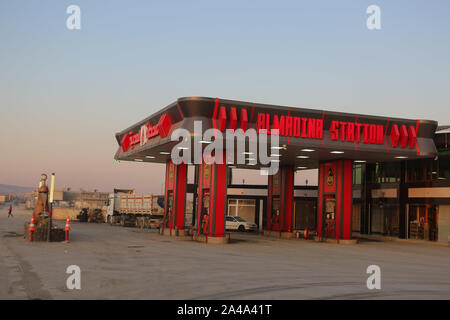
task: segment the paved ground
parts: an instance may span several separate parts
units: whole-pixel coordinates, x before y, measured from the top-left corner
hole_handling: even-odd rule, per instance
[[[71,243],[28,243],[22,238],[24,221],[29,219],[31,212],[21,208],[15,208],[15,217],[7,219],[7,209],[4,205],[0,210],[0,299],[235,299],[450,299],[450,248],[430,245],[386,242],[366,242],[352,246],[318,243],[312,241],[271,239],[256,235],[246,235],[232,234],[238,240],[228,245],[209,245],[188,241],[173,240],[156,234],[155,230],[139,230],[131,228],[114,227],[104,224],[90,224],[72,223]],[[373,264],[381,266],[382,276],[382,290],[368,290],[366,286],[366,267]],[[74,264],[81,268],[81,290],[67,290],[66,285],[66,267]]]

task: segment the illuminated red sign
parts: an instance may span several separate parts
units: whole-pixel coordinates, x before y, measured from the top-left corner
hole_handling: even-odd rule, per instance
[[[395,123],[392,127],[390,137],[392,146],[396,148],[399,144],[401,148],[405,148],[407,144],[411,149],[415,147],[417,142],[417,135],[416,130],[414,126],[411,126],[407,129],[405,125],[401,125],[399,130],[398,124],[397,126]]]
[[[274,130],[278,130],[278,134],[282,136],[315,139],[322,139],[324,130],[323,125],[323,118],[315,118],[284,115],[279,116],[266,113],[258,113],[256,116],[256,129],[259,134],[264,130],[268,134],[273,134]],[[330,125],[329,130],[331,140],[370,144],[385,144],[385,126],[381,124],[375,124],[333,120]],[[393,124],[391,128],[390,139],[393,148],[399,147],[406,148],[407,146],[411,149],[415,147],[417,143],[417,137],[416,128],[412,126],[401,125]],[[226,108],[222,106],[219,108],[217,99],[213,119],[213,125],[221,131],[226,130],[227,118]],[[230,129],[236,129],[238,122],[238,112],[233,106],[230,110],[230,117],[228,120],[228,125]],[[247,116],[247,111],[243,108],[240,113],[241,128],[245,130],[248,121]]]
[[[271,118],[270,114],[258,113],[257,117],[256,128],[257,131],[266,130],[268,134],[271,134],[273,130],[278,130],[280,136],[308,138],[322,139],[323,135],[323,120],[319,119],[302,117],[288,116],[281,116],[275,115]]]
[[[336,121],[331,121],[330,130],[330,135],[332,140],[339,140],[344,141],[368,143],[377,144],[384,144],[384,125],[379,125],[363,123],[348,122]]]
[[[156,126],[152,126],[149,122],[142,126],[139,132],[130,131],[129,133],[125,134],[121,141],[121,146],[123,151],[126,152],[131,148],[132,150],[138,144],[143,145],[150,139],[158,135],[162,138],[168,136],[170,129],[172,124],[168,115],[164,113],[161,117]]]

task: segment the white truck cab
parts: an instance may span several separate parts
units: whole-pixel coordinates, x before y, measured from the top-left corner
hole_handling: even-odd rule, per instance
[[[107,223],[111,223],[114,215],[118,215],[119,203],[119,197],[117,193],[111,193],[109,194],[107,210],[106,215],[106,221]]]

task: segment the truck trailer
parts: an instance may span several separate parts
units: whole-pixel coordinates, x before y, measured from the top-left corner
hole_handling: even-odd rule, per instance
[[[112,225],[119,225],[128,227],[149,228],[153,227],[157,228],[162,221],[163,217],[163,210],[160,205],[161,201],[160,197],[149,194],[136,194],[134,190],[116,189],[109,196],[106,222]]]

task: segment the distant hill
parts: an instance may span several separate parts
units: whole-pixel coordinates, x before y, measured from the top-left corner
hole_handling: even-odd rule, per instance
[[[4,184],[0,184],[0,194],[19,193],[25,193],[32,192],[34,188],[32,187],[27,187],[11,185]]]

